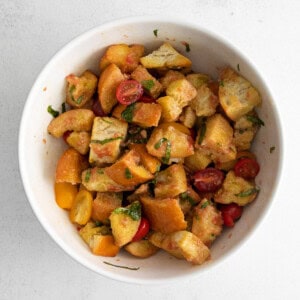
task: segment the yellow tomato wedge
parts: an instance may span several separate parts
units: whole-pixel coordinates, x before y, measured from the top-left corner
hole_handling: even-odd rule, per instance
[[[92,195],[89,191],[85,190],[80,190],[82,191],[79,191],[75,198],[70,211],[70,220],[74,223],[76,223],[80,225],[84,225],[88,222],[90,218],[92,213],[92,209],[93,199]]]
[[[78,191],[77,186],[72,184],[68,182],[63,182],[59,183],[55,183],[55,196],[56,202],[58,206],[64,209],[71,209],[73,203]]]
[[[120,248],[116,245],[114,243],[114,239],[112,235],[94,235],[90,246],[93,253],[93,254],[103,256],[112,257],[116,256],[119,251]]]

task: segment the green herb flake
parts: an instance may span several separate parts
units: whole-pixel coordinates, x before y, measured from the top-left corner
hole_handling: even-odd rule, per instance
[[[201,145],[205,136],[206,130],[206,124],[203,122],[200,128],[198,143],[200,145]]]
[[[273,153],[275,149],[275,146],[271,146],[273,147],[270,147],[270,153]]]
[[[133,104],[128,105],[126,108],[121,114],[122,119],[123,119],[128,122],[132,122],[133,118],[133,114],[135,106],[135,103],[131,103]]]
[[[81,104],[84,98],[84,97],[82,94],[81,96],[76,99],[76,101],[73,97],[74,103],[75,101],[78,105]]]
[[[241,192],[237,194],[235,194],[235,196],[240,197],[247,197],[256,193],[259,192],[259,188],[255,187],[253,188],[252,188],[248,190]]]
[[[240,71],[240,66],[238,62],[237,66],[237,70]]]
[[[85,182],[88,182],[90,179],[91,175],[91,171],[89,168],[86,172],[85,176],[85,180],[84,178]]]
[[[210,206],[210,201],[207,201],[203,203],[200,207],[202,209],[206,208],[209,204]]]
[[[180,199],[184,201],[188,201],[193,207],[196,203],[195,200],[190,196],[189,195],[187,192],[183,192],[185,193],[180,194]]]
[[[265,125],[263,121],[258,117],[251,115],[247,115],[246,117],[248,121],[252,122],[255,125],[259,126],[263,126]]]
[[[168,139],[166,138],[161,138],[154,146],[155,149],[159,149],[162,145],[163,143],[168,141]]]
[[[153,33],[156,38],[158,35],[158,29],[154,29],[156,30],[153,30]]]
[[[47,109],[48,113],[50,113],[55,119],[59,114],[59,112],[53,109],[51,105],[49,105]]]
[[[102,140],[91,140],[91,143],[94,143],[103,145],[116,140],[122,140],[123,138],[121,135],[120,137],[110,138],[109,138]]]
[[[140,267],[130,267],[113,264],[105,261],[103,261],[103,263],[114,267],[126,269],[135,271],[140,269]]]
[[[143,87],[144,88],[148,91],[150,91],[154,86],[155,85],[154,80],[150,79],[151,80],[143,80],[141,83]]]
[[[69,93],[70,93],[72,97],[74,95],[72,95],[76,88],[75,85],[71,85],[69,89]]]
[[[105,119],[103,118],[102,117],[102,121],[108,124],[113,124],[113,122]]]
[[[141,216],[141,205],[137,200],[127,207],[119,207],[117,208],[112,212],[117,213],[122,213],[127,215],[131,217],[134,221],[140,220]]]
[[[162,145],[163,143],[167,143],[166,144],[165,156],[161,158],[163,163],[168,164],[169,162],[169,160],[171,156],[171,142],[166,138],[161,138],[154,146],[155,149],[159,149]]]
[[[129,169],[127,168],[125,168],[125,177],[126,179],[130,179],[134,177],[133,176]]]

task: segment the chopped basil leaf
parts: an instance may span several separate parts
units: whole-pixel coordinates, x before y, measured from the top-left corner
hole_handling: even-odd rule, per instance
[[[203,203],[200,207],[202,209],[206,208],[209,204],[210,206],[210,201],[207,201]]]
[[[155,149],[159,149],[162,145],[162,143],[166,142],[169,140],[166,138],[161,138],[154,146]]]
[[[76,88],[75,85],[71,85],[69,89],[69,93],[70,93],[72,97],[74,95],[72,95]]]
[[[73,101],[77,103],[78,105],[81,104],[82,100],[83,102],[84,97],[82,94],[81,96],[76,99],[76,101],[73,97]]]
[[[59,114],[59,112],[53,109],[51,105],[49,105],[47,109],[48,113],[50,113],[55,119]]]
[[[125,110],[121,113],[121,117],[126,121],[128,122],[132,122],[133,116],[133,112],[135,107],[135,103],[131,103],[133,104],[128,105]]]
[[[168,164],[171,154],[171,145],[170,141],[166,138],[161,138],[154,146],[155,149],[159,149],[165,141],[166,143],[166,148],[165,155],[166,156],[162,157],[162,162],[166,164]]]
[[[259,188],[255,187],[253,188],[252,188],[248,190],[241,192],[237,194],[235,194],[235,196],[240,197],[247,197],[258,192],[259,192]]]
[[[126,168],[125,171],[125,175],[126,179],[130,179],[134,177],[133,176],[128,168]]]
[[[107,119],[102,118],[102,121],[109,124],[113,124],[113,122],[111,121],[105,120]]]
[[[187,192],[183,192],[185,193],[180,194],[180,199],[186,201],[188,201],[192,206],[196,204],[195,200],[190,196],[189,196]]]
[[[252,122],[253,124],[259,126],[263,126],[265,125],[263,121],[258,117],[250,115],[247,115],[246,117],[248,121]]]
[[[271,146],[273,147],[270,147],[270,153],[271,153],[275,150],[275,146]]]
[[[88,182],[90,179],[91,175],[91,171],[89,168],[86,172],[85,177],[85,182]]]
[[[199,145],[201,145],[205,136],[206,130],[206,123],[203,122],[201,125],[200,130],[198,142]]]
[[[141,83],[143,87],[144,88],[148,91],[150,91],[155,84],[153,80],[149,79],[151,80],[143,80]]]
[[[224,87],[224,81],[221,80],[219,83],[219,87],[220,86]]]
[[[140,219],[141,217],[141,205],[138,201],[134,201],[130,206],[126,207],[119,207],[117,208],[112,212],[117,213],[121,213],[125,214],[129,216],[134,220],[136,221]]]
[[[123,138],[121,135],[120,137],[110,138],[102,140],[91,140],[91,143],[95,143],[103,145],[112,141],[118,140],[122,140]]]
[[[102,262],[104,263],[111,266],[121,268],[131,270],[135,270],[133,271],[138,270],[141,268],[139,267],[130,267],[113,264],[105,261]]]
[[[237,70],[240,71],[240,66],[241,65],[237,64]]]
[[[158,29],[154,29],[156,30],[153,30],[153,32],[156,38],[158,35]]]
[[[62,104],[62,113],[66,112],[66,104],[64,101]]]

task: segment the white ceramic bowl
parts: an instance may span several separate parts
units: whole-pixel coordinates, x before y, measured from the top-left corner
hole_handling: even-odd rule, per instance
[[[281,169],[282,159],[282,144],[281,129],[274,99],[264,81],[252,63],[238,50],[222,38],[197,25],[182,21],[158,17],[136,17],[138,18],[125,19],[102,25],[87,32],[72,41],[56,54],[45,67],[36,80],[28,97],[24,110],[20,128],[19,143],[19,155],[20,169],[26,193],[34,212],[43,226],[52,238],[73,258],[87,267],[102,275],[122,281],[134,283],[160,283],[180,278],[196,275],[200,276],[203,271],[208,270],[212,272],[218,263],[244,243],[253,231],[259,224],[273,200]],[[147,50],[152,50],[167,40],[192,60],[194,70],[217,76],[217,69],[227,64],[236,70],[239,64],[240,73],[251,81],[262,94],[263,104],[258,111],[261,118],[265,123],[256,138],[254,149],[262,169],[257,178],[257,182],[261,189],[258,197],[253,204],[246,208],[242,218],[233,229],[225,231],[222,236],[217,239],[211,249],[212,259],[208,262],[201,266],[192,266],[185,261],[181,261],[171,257],[162,251],[153,257],[141,260],[122,252],[116,258],[107,258],[92,255],[90,251],[82,240],[69,220],[67,213],[56,205],[53,188],[54,182],[54,174],[57,160],[65,146],[63,142],[50,137],[47,133],[47,126],[52,118],[47,111],[48,105],[52,105],[55,109],[60,109],[61,105],[65,98],[65,76],[71,73],[78,74],[89,68],[98,74],[98,65],[99,59],[108,45],[116,43],[140,43],[145,45]],[[132,267],[140,267],[135,271],[111,266],[103,262]],[[191,51],[186,53],[183,41],[189,43]],[[272,146],[276,147],[272,155],[269,151]],[[158,38],[152,32],[158,28]]]

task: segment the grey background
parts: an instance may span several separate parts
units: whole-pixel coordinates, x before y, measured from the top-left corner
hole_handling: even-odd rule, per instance
[[[299,294],[297,283],[300,276],[300,255],[299,214],[300,208],[298,196],[299,150],[299,121],[298,117],[300,68],[300,2],[296,0],[280,1],[233,1],[160,0],[104,1],[100,0],[46,1],[42,0],[12,1],[0,0],[0,150],[0,184],[0,299],[120,299],[201,299],[296,299]],[[41,227],[31,209],[23,189],[18,167],[18,132],[23,107],[31,87],[42,68],[61,47],[81,33],[102,23],[121,17],[156,14],[179,15],[205,26],[228,39],[232,42],[254,61],[275,95],[284,130],[285,154],[284,174],[273,206],[257,231],[245,245],[213,271],[204,273],[196,279],[160,286],[135,286],[107,279],[96,274],[74,261],[58,247]]]

